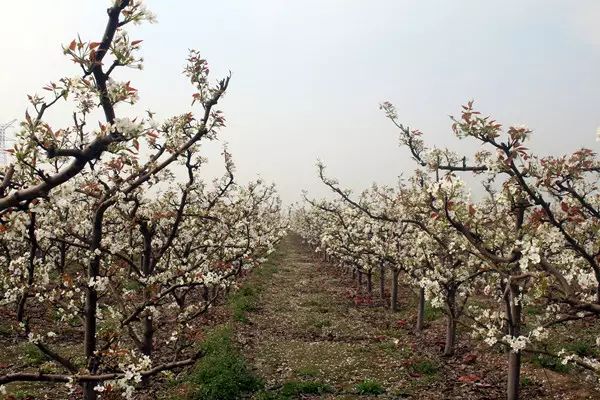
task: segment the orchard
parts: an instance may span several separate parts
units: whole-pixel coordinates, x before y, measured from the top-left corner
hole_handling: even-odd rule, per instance
[[[252,162],[237,163],[234,149],[224,142],[229,128],[220,106],[238,81],[231,72],[216,79],[203,53],[191,49],[181,61],[190,110],[159,119],[167,102],[143,111],[136,80],[144,75],[146,39],[138,37],[137,27],[158,22],[145,0],[110,0],[103,19],[104,30],[89,38],[78,34],[61,45],[71,69],[26,97],[29,105],[5,150],[10,161],[0,167],[0,399],[225,399],[360,398],[364,396],[425,399],[595,399],[600,385],[600,194],[598,186],[600,159],[593,148],[548,155],[525,125],[505,125],[481,113],[471,100],[448,122],[453,136],[435,139],[403,122],[409,112],[383,101],[378,118],[399,136],[398,157],[411,160],[394,185],[360,167],[369,180],[358,193],[318,161],[315,186],[294,203],[279,193],[305,177],[288,169],[304,145],[324,150],[328,141],[291,133],[296,129],[318,130],[323,120],[306,118],[296,102],[285,107],[300,113],[294,123],[283,117],[290,130],[272,137]],[[234,131],[277,130],[282,99],[266,106],[263,99],[275,93],[270,82],[248,98],[244,83],[233,109],[252,118],[234,125]],[[247,164],[287,174],[281,188],[252,170],[248,179]],[[245,153],[256,153],[246,136],[232,136],[232,142]],[[277,83],[274,57],[243,72],[267,69]],[[285,40],[269,33],[265,39],[262,24],[252,23],[259,33],[248,32],[249,39]],[[248,16],[240,12],[223,30],[226,38]],[[333,159],[349,147],[350,135],[334,145]],[[327,32],[309,49],[316,51],[337,35]],[[302,94],[303,75],[286,77]],[[311,52],[297,57],[304,74]],[[458,142],[459,153],[436,143]],[[278,149],[281,135],[293,141]],[[319,108],[320,97],[305,101]],[[335,64],[338,47],[329,54]],[[217,156],[206,149],[219,147]]]
[[[318,165],[320,179],[339,197],[329,201],[306,200],[306,204],[294,213],[294,227],[315,250],[326,255],[333,263],[363,274],[381,265],[381,278],[388,268],[393,275],[391,294],[391,309],[396,310],[398,278],[418,292],[419,297],[415,331],[422,331],[423,308],[425,300],[444,311],[447,323],[444,355],[452,355],[457,338],[456,323],[467,325],[471,335],[479,338],[490,346],[503,346],[507,355],[507,400],[519,399],[521,357],[524,352],[546,353],[544,341],[556,334],[552,328],[565,324],[572,326],[577,321],[594,321],[598,316],[600,300],[599,272],[600,250],[597,239],[599,198],[597,184],[600,162],[592,150],[582,149],[570,155],[539,157],[526,147],[531,131],[522,125],[505,128],[489,116],[483,117],[471,102],[462,107],[460,118],[452,118],[452,130],[458,138],[480,141],[482,150],[473,155],[457,154],[446,149],[428,148],[421,132],[401,124],[393,105],[387,101],[380,106],[387,118],[400,130],[400,143],[409,150],[417,166],[414,176],[393,188],[373,186],[355,199],[333,179],[326,177],[322,163]],[[561,349],[552,355],[563,364],[575,364],[596,380],[600,370],[600,360]],[[460,174],[473,174],[481,183],[483,196],[475,196]],[[533,306],[540,312],[532,318],[524,316],[524,310]]]

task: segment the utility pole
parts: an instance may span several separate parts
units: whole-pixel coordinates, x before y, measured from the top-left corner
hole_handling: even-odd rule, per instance
[[[6,151],[7,149],[7,140],[6,133],[7,129],[11,127],[16,121],[16,119],[4,124],[0,124],[0,165],[6,165],[8,162]]]

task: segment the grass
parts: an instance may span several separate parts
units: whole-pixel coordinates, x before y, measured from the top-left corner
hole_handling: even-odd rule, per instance
[[[188,400],[217,400],[236,399],[260,390],[263,386],[262,382],[252,373],[245,360],[233,343],[233,332],[229,326],[223,326],[217,328],[210,333],[202,344],[202,349],[205,353],[204,357],[198,362],[185,381],[190,385],[191,389],[184,398]]]
[[[0,336],[4,336],[6,337],[10,336],[13,332],[12,326],[10,324],[6,323],[0,322]]]
[[[410,371],[414,373],[430,376],[437,374],[439,370],[439,365],[431,360],[425,359],[413,363],[410,367]]]
[[[278,390],[267,391],[265,390],[257,393],[252,399],[257,400],[288,400],[298,398],[303,398],[307,396],[311,397],[316,395],[318,396],[330,393],[334,393],[334,389],[328,384],[317,381],[289,381],[284,383],[282,387]]]
[[[323,328],[329,327],[333,324],[332,323],[329,319],[316,317],[317,316],[312,316],[308,318],[308,324],[319,330]]]
[[[34,344],[30,343],[23,343],[21,354],[23,354],[26,363],[31,366],[40,366],[49,360],[47,356],[38,349]]]
[[[561,373],[567,373],[571,370],[571,366],[569,365],[562,364],[561,360],[555,357],[550,356],[541,354],[539,354],[532,358],[532,363],[537,366]]]
[[[318,376],[320,372],[318,368],[311,366],[307,367],[305,367],[299,368],[296,372],[297,375],[305,378],[314,377]]]
[[[528,377],[522,377],[520,381],[522,387],[528,387],[533,385],[534,383],[532,379]]]
[[[214,328],[200,345],[204,355],[187,375],[181,380],[171,378],[169,382],[171,387],[164,399],[191,400],[224,400],[245,398],[267,392],[261,391],[264,385],[261,379],[254,374],[236,345],[233,330],[234,325],[228,323]],[[258,309],[259,296],[263,286],[277,270],[276,265],[277,255],[274,255],[265,263],[254,270],[250,279],[246,281],[240,289],[230,295],[228,299],[228,306],[234,321],[248,323],[248,314]]]
[[[360,383],[355,387],[357,393],[361,395],[377,395],[384,394],[385,390],[382,385],[378,382],[371,379],[367,379]]]
[[[248,285],[241,288],[230,297],[229,304],[232,311],[233,317],[236,321],[247,323],[248,319],[247,314],[257,310],[258,296],[258,290],[250,285]]]
[[[444,315],[443,310],[439,308],[432,307],[430,303],[426,301],[424,312],[425,320],[428,321],[434,321],[440,318]]]
[[[324,383],[316,381],[308,381],[304,382],[298,381],[285,382],[279,394],[285,398],[290,398],[297,397],[301,395],[318,395],[322,394],[331,393],[334,391],[332,387]]]
[[[569,343],[566,347],[567,350],[576,354],[582,357],[597,357],[598,355],[597,350],[596,352],[595,346],[586,341],[576,341]]]
[[[21,399],[25,400],[26,399],[32,399],[34,398],[32,392],[26,389],[20,389],[15,391],[11,392],[11,396],[15,399],[21,400]]]
[[[272,276],[277,270],[277,264],[281,256],[277,251],[263,264],[252,271],[252,279],[244,284],[243,286],[229,297],[229,304],[234,320],[243,323],[249,323],[248,314],[258,310],[259,299],[259,295],[262,290],[262,286],[269,281]]]

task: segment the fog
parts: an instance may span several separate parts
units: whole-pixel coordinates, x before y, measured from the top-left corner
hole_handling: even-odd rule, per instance
[[[118,108],[125,115],[142,115],[147,108],[163,118],[190,110],[192,89],[181,74],[188,49],[197,48],[210,63],[213,80],[233,72],[229,91],[220,106],[228,120],[218,143],[205,147],[210,162],[206,176],[216,176],[221,170],[221,145],[226,142],[235,159],[240,182],[259,176],[276,183],[286,204],[299,199],[302,188],[319,197],[327,192],[318,180],[315,164],[319,158],[342,184],[358,191],[376,181],[392,185],[400,174],[410,174],[414,167],[407,150],[398,146],[397,132],[377,106],[385,99],[395,104],[401,119],[412,127],[422,130],[428,143],[464,150],[475,148],[451,136],[449,115],[458,113],[461,105],[474,98],[478,108],[506,125],[523,123],[535,131],[531,148],[539,154],[562,153],[584,146],[597,149],[595,132],[600,123],[600,3],[596,0],[487,0],[370,0],[276,0],[171,1],[147,0],[147,4],[157,15],[159,23],[132,28],[133,39],[143,39],[144,71],[122,70],[114,75],[139,89],[140,101],[136,106]],[[61,47],[80,34],[83,40],[100,41],[106,19],[107,1],[29,0],[5,4],[0,19],[0,50],[3,62],[0,68],[0,123],[23,116],[27,106],[26,94],[42,93],[41,87],[54,79],[81,74],[74,64],[63,56]],[[49,117],[53,124],[67,123],[71,117],[68,107],[53,109]]]

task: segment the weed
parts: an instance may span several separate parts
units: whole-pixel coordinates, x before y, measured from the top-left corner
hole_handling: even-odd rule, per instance
[[[525,307],[524,312],[527,315],[533,316],[540,315],[542,312],[542,310],[537,306],[530,305]]]
[[[597,353],[593,346],[589,343],[584,341],[576,341],[569,343],[566,347],[566,349],[582,357],[596,357]]]
[[[186,380],[193,386],[187,399],[196,400],[219,400],[240,398],[242,395],[254,392],[262,388],[262,383],[250,370],[241,354],[234,346],[231,329],[227,327],[220,327],[211,332],[202,344],[202,349],[206,354],[197,364]]]
[[[333,324],[332,323],[330,320],[326,319],[315,318],[312,322],[315,328],[320,329],[324,328],[329,327]]]
[[[522,377],[520,381],[522,387],[528,387],[534,384],[533,380],[531,378],[527,377]]]
[[[440,308],[436,308],[432,306],[428,301],[425,306],[424,315],[426,320],[429,321],[433,321],[438,319],[443,316],[443,312]]]
[[[26,343],[22,345],[22,353],[24,357],[26,363],[31,366],[39,366],[43,364],[49,360],[47,356],[38,349],[38,347],[31,343]]]
[[[356,393],[363,395],[376,395],[383,394],[385,391],[381,384],[373,379],[367,379],[362,382],[356,385]]]
[[[562,363],[558,358],[541,354],[537,354],[532,360],[533,364],[556,372],[565,373],[569,372],[571,368],[569,365],[562,364]]]
[[[4,336],[7,337],[11,335],[13,331],[12,327],[10,324],[0,323],[0,336]]]
[[[429,376],[434,375],[438,372],[439,366],[434,362],[430,360],[425,359],[425,360],[418,361],[412,364],[410,367],[411,372]]]
[[[233,318],[237,321],[244,322],[248,322],[247,313],[257,310],[258,292],[256,289],[249,285],[245,285],[230,297],[229,303],[233,314]]]
[[[305,367],[301,368],[296,371],[297,375],[304,377],[315,377],[319,375],[319,371],[320,370],[315,367],[309,366],[311,367]]]
[[[325,383],[319,382],[307,382],[289,381],[291,382],[286,382],[281,390],[280,395],[287,398],[298,396],[306,394],[318,394],[333,393],[333,388]]]

